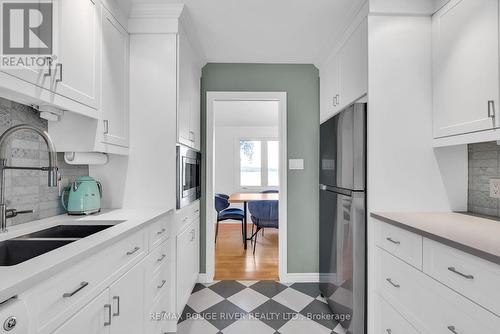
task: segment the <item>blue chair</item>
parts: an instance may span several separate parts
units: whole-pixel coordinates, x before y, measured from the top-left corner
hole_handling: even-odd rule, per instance
[[[266,194],[278,193],[279,195],[279,190],[263,190],[265,191],[261,191],[261,193]],[[264,228],[262,228],[262,235],[264,235]],[[252,234],[253,232],[253,225],[252,227]]]
[[[250,213],[252,222],[256,227],[256,231],[252,234],[251,239],[255,239],[253,241],[254,245],[253,254],[255,254],[256,245],[257,241],[257,236],[259,231],[264,228],[279,228],[279,202],[274,200],[268,201],[253,201],[248,203],[248,209]]]
[[[219,222],[227,220],[237,220],[241,221],[242,229],[242,235],[243,237],[244,219],[244,214],[243,210],[236,208],[229,208],[230,204],[228,200],[229,196],[222,194],[215,194],[215,209],[217,212],[217,218],[216,229],[215,241],[216,243],[219,229]]]

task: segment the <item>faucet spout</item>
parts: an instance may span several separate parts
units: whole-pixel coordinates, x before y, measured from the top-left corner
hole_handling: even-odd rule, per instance
[[[7,214],[9,211],[6,206],[5,199],[5,169],[36,170],[47,171],[48,175],[48,187],[56,187],[58,184],[58,177],[57,154],[55,146],[48,133],[45,131],[33,126],[26,124],[22,124],[20,125],[14,126],[5,131],[0,137],[0,232],[5,232],[7,224],[6,223],[7,218],[12,217]],[[49,167],[7,166],[7,143],[9,138],[14,134],[22,130],[27,130],[38,134],[44,141],[47,147],[49,156]],[[17,213],[24,213],[24,211],[20,211]]]
[[[7,162],[7,141],[13,134],[23,130],[26,130],[34,132],[40,136],[44,141],[48,149],[49,159],[49,165],[46,169],[48,173],[48,187],[56,187],[58,183],[57,166],[57,154],[55,146],[52,140],[47,132],[36,127],[26,124],[22,124],[20,125],[14,126],[5,131],[0,137],[0,168],[10,169],[6,166]],[[0,201],[3,202],[3,198],[0,198]]]

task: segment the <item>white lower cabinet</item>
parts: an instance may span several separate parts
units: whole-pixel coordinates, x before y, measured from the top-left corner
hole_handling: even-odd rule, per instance
[[[137,288],[143,286],[144,278],[144,270],[143,263],[140,263],[123,276],[117,281],[112,284],[109,289],[110,294],[110,298],[109,302],[111,310],[111,334],[138,333],[142,331],[142,325],[145,317],[142,300],[144,295],[142,290]]]
[[[90,334],[88,333],[97,334],[106,334],[110,333],[110,328],[109,324],[111,320],[111,311],[109,301],[109,290],[107,289],[95,298],[76,314],[54,332],[54,334]]]
[[[498,281],[500,266],[404,230],[376,221],[377,229],[385,232],[398,239],[401,243],[411,241],[413,247],[406,247],[402,254],[399,248],[393,246],[387,247],[385,235],[380,233],[376,241],[375,254],[375,294],[376,298],[375,325],[377,333],[392,334],[402,333],[407,334],[423,333],[428,334],[499,334],[500,318],[496,313],[498,309]],[[413,261],[405,262],[405,259],[422,259],[422,267],[415,267]],[[419,254],[409,254],[411,250]]]
[[[385,334],[420,334],[421,332],[416,329],[392,306],[380,296],[376,296],[376,310],[377,314],[376,333]]]
[[[199,271],[199,254],[199,242],[198,231],[199,219],[197,219],[190,224],[178,235],[176,240],[177,250],[176,249],[177,257],[176,265],[177,283],[177,312],[182,312],[183,309],[189,298],[194,285],[197,279]]]

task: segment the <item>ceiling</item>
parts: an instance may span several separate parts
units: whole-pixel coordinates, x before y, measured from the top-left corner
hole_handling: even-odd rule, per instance
[[[274,126],[278,126],[279,118],[279,101],[216,101],[214,107],[215,119],[214,117],[215,126],[229,126],[252,127]]]
[[[193,26],[189,30],[196,34],[201,50],[204,54],[207,62],[264,63],[295,63],[316,64],[323,59],[336,43],[346,25],[365,0],[161,0],[155,0],[162,3],[184,3],[190,21]],[[151,3],[151,0],[117,0],[125,9],[129,8],[132,2],[144,2]]]

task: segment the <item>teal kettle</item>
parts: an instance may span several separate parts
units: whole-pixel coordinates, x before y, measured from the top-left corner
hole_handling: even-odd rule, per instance
[[[61,198],[62,205],[69,215],[87,215],[100,212],[101,208],[102,186],[100,182],[88,176],[79,176],[70,186],[64,189]]]

